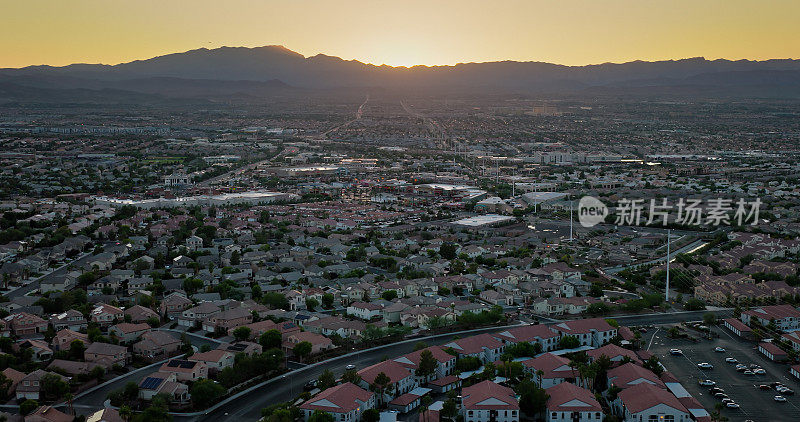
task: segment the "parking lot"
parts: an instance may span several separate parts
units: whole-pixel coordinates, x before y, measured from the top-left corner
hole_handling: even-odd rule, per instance
[[[720,401],[708,393],[710,387],[699,385],[699,380],[711,379],[736,403],[740,405],[739,409],[724,408],[721,413],[732,421],[800,421],[800,395],[783,395],[788,400],[782,403],[774,401],[774,396],[781,394],[774,390],[760,390],[759,385],[777,381],[800,394],[800,383],[788,373],[789,366],[772,362],[753,348],[756,343],[743,341],[722,327],[712,328],[720,337],[713,340],[703,340],[697,343],[687,340],[677,340],[668,338],[666,330],[669,327],[662,327],[657,330],[651,330],[643,336],[646,347],[660,359],[663,364],[704,407],[711,413]],[[736,371],[735,364],[726,362],[726,357],[733,357],[743,365],[758,364],[766,371],[766,375],[745,375]],[[683,350],[683,356],[674,356],[668,352],[672,347]],[[713,365],[713,369],[703,370],[696,366],[702,362],[707,362]],[[716,346],[726,348],[725,352],[714,352]]]

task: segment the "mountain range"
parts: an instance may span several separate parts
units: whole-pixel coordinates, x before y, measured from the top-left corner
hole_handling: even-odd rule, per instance
[[[617,64],[610,63],[582,66],[567,66],[549,63],[505,61],[477,63],[462,63],[450,66],[425,66],[403,67],[379,66],[320,54],[307,57],[278,45],[254,48],[226,47],[211,49],[204,48],[115,65],[75,64],[61,67],[33,66],[16,69],[0,69],[0,102],[63,101],[65,97],[75,101],[107,101],[116,98],[137,102],[146,99],[211,99],[241,96],[252,98],[267,98],[272,95],[335,89],[419,89],[427,92],[498,93],[563,95],[596,95],[769,98],[800,98],[800,60],[782,59],[761,61],[694,58],[653,62],[639,61]]]

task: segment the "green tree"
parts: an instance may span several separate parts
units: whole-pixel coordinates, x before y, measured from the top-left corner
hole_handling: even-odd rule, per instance
[[[375,378],[370,386],[372,390],[378,394],[378,402],[383,403],[384,398],[384,394],[386,390],[391,382],[391,380],[384,372],[380,372]]]
[[[457,404],[454,399],[447,399],[443,404],[441,412],[441,416],[452,420],[456,417],[458,413]]]
[[[529,380],[524,380],[517,386],[516,391],[520,396],[519,404],[521,410],[529,416],[534,418],[540,414],[545,410],[547,401],[549,397],[545,390]]]
[[[559,343],[559,349],[571,349],[576,348],[580,346],[580,341],[574,336],[567,335],[560,338]]]
[[[444,259],[451,260],[455,259],[456,255],[456,247],[453,243],[445,242],[440,246],[439,253]]]
[[[206,407],[216,402],[220,397],[224,396],[227,391],[223,386],[211,380],[206,379],[202,379],[193,383],[190,391],[192,400],[197,405],[201,405]]]
[[[387,290],[383,292],[381,296],[384,300],[388,301],[392,301],[398,297],[396,290],[391,289],[393,290]]]
[[[39,405],[37,401],[31,399],[27,399],[20,404],[20,414],[24,415],[28,415],[29,414],[39,407]]]
[[[259,337],[259,343],[264,350],[275,348],[280,348],[282,343],[282,335],[280,331],[273,329],[265,332]]]
[[[298,357],[303,360],[311,354],[313,347],[311,343],[307,341],[303,341],[295,345],[292,350],[294,355]]]
[[[318,382],[317,387],[321,390],[325,390],[335,385],[336,381],[336,378],[333,372],[327,369],[322,372],[318,378]]]
[[[238,341],[244,341],[250,338],[251,330],[249,327],[245,326],[241,326],[234,329],[233,334],[234,338]]]
[[[429,376],[433,375],[436,370],[438,366],[438,361],[434,357],[430,350],[423,350],[420,355],[420,361],[418,367],[415,372],[417,376],[428,378]]]
[[[312,298],[308,298],[305,300],[306,308],[310,311],[314,311],[314,310],[318,305],[319,307],[319,303],[316,299]]]
[[[308,422],[335,422],[335,418],[329,413],[317,410],[316,410],[309,416]]]
[[[347,383],[351,383],[357,385],[361,382],[361,378],[355,370],[348,370],[343,373],[342,378],[342,382]]]
[[[361,422],[378,422],[380,419],[380,414],[379,410],[375,409],[368,409],[363,412],[362,413],[361,418]]]
[[[322,304],[325,309],[329,309],[333,307],[334,298],[333,294],[328,293],[324,293],[322,297]]]
[[[53,374],[49,374],[42,377],[40,381],[41,385],[41,390],[44,394],[44,396],[55,400],[57,400],[61,398],[69,392],[69,384],[63,380],[61,376]]]
[[[70,344],[69,355],[71,359],[78,361],[83,360],[86,348],[84,344],[81,340],[75,339]]]

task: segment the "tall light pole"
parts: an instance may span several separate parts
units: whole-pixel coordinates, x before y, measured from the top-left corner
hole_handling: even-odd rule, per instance
[[[669,304],[669,295],[670,273],[670,244],[671,240],[670,229],[667,229],[667,246],[666,269],[666,282],[665,301]]]

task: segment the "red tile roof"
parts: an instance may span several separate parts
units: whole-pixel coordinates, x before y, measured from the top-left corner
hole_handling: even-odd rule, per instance
[[[412,375],[412,372],[404,366],[392,360],[387,360],[360,370],[358,373],[362,380],[370,384],[372,384],[377,376],[382,372],[390,378],[391,383],[395,383],[407,377]]]
[[[466,409],[485,410],[518,410],[520,406],[512,389],[497,384],[491,381],[486,380],[472,386],[462,389],[462,404]]]
[[[515,343],[522,342],[530,342],[537,341],[537,339],[547,339],[557,337],[560,335],[544,325],[526,325],[528,326],[516,327],[497,333],[496,337],[497,337],[503,340]]]
[[[567,334],[580,334],[589,333],[593,331],[603,332],[615,329],[603,318],[590,318],[592,319],[587,319],[568,321],[553,325],[553,328]]]
[[[639,359],[635,352],[610,343],[606,345],[599,348],[588,351],[587,354],[591,359],[596,359],[603,355],[609,358],[614,359],[614,358],[627,356],[628,357],[635,362],[639,361]]]
[[[445,348],[449,347],[453,347],[454,350],[462,354],[467,354],[467,355],[480,353],[485,348],[493,349],[503,347],[502,343],[489,334],[480,334],[478,335],[472,336],[453,341],[445,345]]]
[[[791,305],[775,305],[771,306],[766,306],[752,309],[742,312],[745,314],[767,320],[774,319],[778,320],[789,317],[800,318],[800,312]]]
[[[662,404],[677,410],[681,412],[688,413],[688,411],[673,394],[665,390],[650,384],[643,383],[621,391],[618,396],[626,408],[632,413],[638,413],[651,408],[657,405]]]
[[[609,370],[607,376],[610,381],[619,388],[625,389],[640,384],[648,384],[657,386],[659,388],[666,388],[664,382],[655,374],[651,371],[633,363],[627,363],[616,368]]]
[[[431,346],[396,358],[394,361],[410,368],[417,368],[421,359],[421,354],[427,350],[431,352],[434,359],[441,363],[444,363],[455,359],[455,357],[447,353],[439,346]]]
[[[314,410],[318,410],[333,413],[344,413],[352,411],[358,408],[363,402],[367,402],[374,394],[359,387],[351,383],[345,383],[327,389],[321,392],[300,406],[301,409]]]
[[[542,377],[545,379],[562,378],[569,378],[577,376],[577,370],[570,367],[569,365],[570,361],[562,356],[555,355],[551,353],[546,353],[534,358],[522,361],[523,365],[531,369],[535,372],[540,370],[544,373]]]
[[[568,412],[602,412],[602,407],[590,391],[567,382],[563,382],[555,386],[546,389],[547,394],[550,396],[547,402],[547,410],[553,412],[557,411]]]

